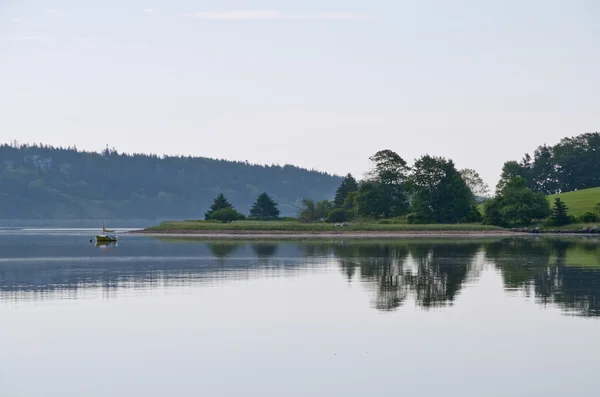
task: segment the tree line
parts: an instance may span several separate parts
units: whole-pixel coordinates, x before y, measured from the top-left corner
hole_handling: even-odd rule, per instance
[[[527,153],[520,161],[508,161],[503,165],[501,177],[496,190],[501,190],[510,180],[517,176],[524,179],[528,188],[533,191],[548,194],[573,191],[600,186],[600,132],[582,134],[577,136],[564,138],[557,144],[553,146],[544,145],[540,146],[534,151],[533,156]]]
[[[261,165],[200,157],[166,156],[121,153],[108,148],[99,153],[82,151],[75,147],[63,148],[41,145],[25,145],[13,143],[0,146],[0,219],[61,218],[119,218],[123,219],[198,218],[207,210],[213,198],[220,192],[226,194],[231,203],[245,213],[249,211],[254,200],[260,192],[267,191],[278,202],[281,213],[285,215],[294,215],[301,199],[306,197],[314,199],[333,196],[335,189],[341,178],[337,176],[289,165]]]

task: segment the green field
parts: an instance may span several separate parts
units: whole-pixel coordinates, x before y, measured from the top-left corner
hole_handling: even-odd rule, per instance
[[[595,212],[595,208],[598,203],[600,203],[600,186],[595,188],[593,188],[570,192],[557,194],[548,196],[548,198],[552,204],[555,198],[559,197],[566,203],[569,208],[569,215],[579,216],[587,212]]]
[[[547,196],[550,203],[552,205],[556,197],[560,197],[567,205],[569,209],[569,214],[577,217],[587,212],[591,212],[594,213],[596,205],[600,202],[600,187],[599,187],[551,195]],[[479,204],[478,208],[482,215],[484,215],[484,204]]]
[[[189,220],[191,221],[168,222],[164,222],[157,226],[146,229],[149,232],[197,231],[294,231],[303,232],[346,231],[436,231],[471,231],[504,230],[500,227],[477,224],[427,224],[423,225],[405,224],[380,224],[372,222],[353,223],[345,227],[336,227],[332,224],[325,223],[321,222],[317,223],[303,223],[291,221],[238,221],[230,223],[216,223],[203,221]]]

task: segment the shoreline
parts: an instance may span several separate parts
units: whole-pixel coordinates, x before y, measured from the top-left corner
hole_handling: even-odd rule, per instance
[[[400,238],[423,237],[455,237],[470,238],[493,237],[520,236],[530,235],[528,233],[516,232],[508,230],[475,230],[471,231],[465,230],[443,231],[445,230],[381,231],[280,231],[258,230],[184,230],[155,231],[139,230],[127,232],[127,234],[134,234],[155,237],[176,237],[199,238],[211,238],[252,239],[258,238],[283,239],[298,238],[296,239],[317,238],[329,239],[342,238],[362,239],[371,238]]]

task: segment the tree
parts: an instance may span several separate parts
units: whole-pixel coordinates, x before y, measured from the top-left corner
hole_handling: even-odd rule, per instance
[[[250,217],[261,220],[275,220],[279,218],[280,214],[277,203],[265,192],[258,196],[252,207],[250,211]]]
[[[382,150],[369,158],[374,163],[373,168],[369,171],[367,180],[360,183],[358,191],[354,199],[356,212],[359,215],[378,217],[386,217],[404,215],[408,210],[408,200],[406,192],[406,184],[409,168],[405,160],[391,150]]]
[[[234,221],[241,220],[245,219],[245,216],[230,206],[226,208],[220,209],[212,213],[210,219],[213,220],[225,223],[229,223]]]
[[[232,208],[233,210],[233,207],[221,192],[214,200],[210,208],[205,214],[205,219],[207,220],[211,220],[214,213],[217,211],[228,208]]]
[[[334,199],[333,204],[335,208],[341,208],[343,205],[345,200],[349,194],[358,191],[358,184],[355,178],[349,173],[342,181],[336,192],[335,198]]]
[[[452,160],[433,156],[425,155],[415,162],[410,180],[410,186],[413,193],[411,208],[412,218],[420,222],[456,223],[467,218],[474,203],[474,197],[465,180],[457,170]]]
[[[541,219],[547,217],[550,213],[550,206],[544,194],[538,192],[534,192],[528,188],[526,180],[520,176],[516,176],[507,182],[497,194],[495,198],[485,203],[485,210],[484,223],[500,226],[507,226],[511,224],[518,224],[529,225],[533,219]]]
[[[496,186],[496,194],[503,189],[509,181],[516,177],[520,177],[527,181],[527,173],[525,168],[521,166],[518,162],[514,161],[506,161],[503,166],[500,179]]]
[[[570,220],[568,214],[568,208],[566,204],[558,197],[556,197],[554,202],[550,219],[552,224],[558,226],[566,225],[570,223]]]
[[[301,200],[301,204],[298,210],[298,219],[302,222],[308,223],[318,221],[326,218],[329,212],[332,208],[332,204],[327,200],[317,201],[307,198]]]
[[[326,219],[327,224],[328,223],[337,223],[346,222],[350,220],[350,215],[348,211],[342,208],[334,208],[334,209],[330,211]]]
[[[485,183],[481,177],[475,170],[471,169],[460,169],[460,174],[463,179],[471,191],[475,198],[487,198],[489,194],[489,186]]]
[[[376,218],[384,218],[403,215],[408,211],[408,200],[404,189],[402,185],[387,185],[375,180],[366,180],[359,183],[359,190],[354,197],[355,209],[357,215],[368,216]]]
[[[368,173],[369,179],[377,180],[385,184],[400,184],[405,182],[410,169],[405,160],[396,153],[390,150],[382,150],[369,158],[374,165],[371,171]]]

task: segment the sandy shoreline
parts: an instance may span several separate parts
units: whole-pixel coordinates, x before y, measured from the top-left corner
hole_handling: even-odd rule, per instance
[[[507,230],[482,231],[468,231],[462,230],[450,231],[436,230],[426,231],[359,231],[287,231],[247,230],[214,230],[210,231],[202,230],[174,230],[155,232],[143,230],[129,232],[129,234],[138,234],[156,237],[178,237],[201,238],[222,238],[241,239],[266,238],[273,239],[282,238],[286,239],[295,238],[301,239],[314,238],[332,239],[339,238],[368,239],[366,238],[398,238],[421,237],[443,237],[466,238],[489,237],[500,237],[526,235],[528,233],[520,233]]]

